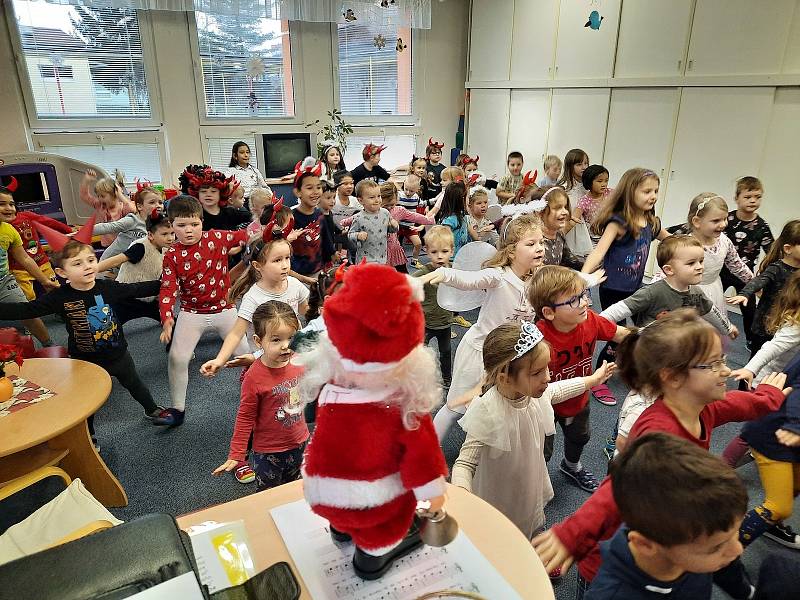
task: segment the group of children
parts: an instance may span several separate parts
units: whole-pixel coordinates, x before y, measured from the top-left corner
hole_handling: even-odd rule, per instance
[[[86,234],[34,214],[15,211],[13,182],[0,190],[0,291],[4,319],[20,319],[43,344],[52,343],[39,317],[59,313],[67,325],[70,355],[99,364],[122,383],[156,425],[176,427],[185,422],[189,364],[200,337],[211,329],[224,341],[216,357],[202,364],[201,373],[210,378],[226,367],[242,367],[241,396],[229,456],[213,473],[235,472],[237,480],[265,489],[297,478],[312,416],[293,410],[303,369],[291,363],[293,352],[323,331],[324,300],[340,288],[346,264],[382,263],[407,274],[406,239],[415,276],[424,284],[425,343],[436,337],[446,401],[433,420],[441,442],[457,420],[468,436],[452,469],[452,482],[476,493],[509,517],[532,542],[553,578],[579,562],[579,596],[590,598],[710,597],[711,577],[735,598],[750,598],[752,589],[737,555],[761,533],[799,550],[800,539],[785,523],[797,491],[800,438],[795,394],[787,396],[785,371],[793,384],[800,367],[790,361],[800,348],[800,220],[789,221],[775,241],[758,211],[764,186],[753,176],[737,181],[734,211],[719,194],[701,193],[690,202],[686,223],[671,235],[655,214],[660,180],[651,169],[629,168],[610,189],[608,170],[579,149],[545,159],[543,179],[524,170],[522,153],[509,153],[507,174],[493,182],[477,171],[479,158],[461,155],[453,168],[441,164],[443,145],[430,139],[425,158],[413,157],[399,186],[379,164],[383,146],[366,145],[361,166],[347,171],[340,148],[325,145],[320,162],[310,157],[298,163],[291,181],[297,202],[290,210],[266,185],[243,141],[234,145],[228,171],[190,164],[180,178],[182,193],[164,205],[161,191],[141,184],[130,200],[116,182],[88,172],[81,189],[83,199],[97,209],[95,230],[105,249],[99,262]],[[127,320],[143,317],[159,321],[167,348],[170,407],[158,405],[137,373],[121,327]],[[590,395],[607,407],[618,402],[605,382],[617,372],[631,389],[605,447],[613,468],[602,482],[580,462],[590,437]],[[765,491],[764,501],[746,514],[746,492],[729,467],[707,453],[713,428],[730,421],[749,422],[725,452],[725,462],[734,467],[750,452],[756,461]],[[560,472],[591,496],[572,516],[545,532],[545,508],[554,493],[546,465],[552,456],[557,424],[565,437]],[[740,336],[727,315],[727,304],[742,305],[751,361],[734,373],[727,367],[720,338]],[[437,303],[438,285],[486,292],[475,325]],[[490,243],[493,256],[474,270],[452,269],[452,260],[470,242]],[[657,272],[651,283],[642,287],[652,241],[658,240]],[[452,323],[469,326],[451,361]],[[590,287],[597,287],[602,313],[592,310]],[[30,281],[37,280],[48,292],[36,299]],[[743,389],[729,392],[724,384],[733,375]],[[51,246],[49,258],[38,243],[42,234]],[[501,208],[487,217],[494,196]],[[595,362],[597,342],[606,342]],[[731,284],[737,295],[723,296]]]

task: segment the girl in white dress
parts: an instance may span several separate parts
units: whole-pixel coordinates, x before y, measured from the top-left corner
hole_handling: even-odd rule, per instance
[[[485,369],[485,382],[482,395],[475,399],[459,423],[468,435],[452,470],[452,483],[470,491],[498,509],[516,525],[529,539],[545,526],[544,508],[554,495],[546,464],[546,438],[555,434],[553,405],[584,392],[592,386],[607,380],[613,371],[613,365],[606,364],[592,376],[563,380],[549,385],[550,348],[537,327],[530,321],[504,323],[488,334],[484,344],[483,361]]]

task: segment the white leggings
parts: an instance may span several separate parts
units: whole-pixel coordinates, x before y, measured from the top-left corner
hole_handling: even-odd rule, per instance
[[[229,308],[218,313],[202,314],[180,311],[173,333],[168,368],[170,391],[173,408],[184,411],[185,407],[188,382],[188,368],[195,348],[202,335],[209,329],[213,329],[223,340],[233,327],[237,318],[237,312],[235,308]],[[245,335],[234,350],[234,356],[249,353],[250,351]]]

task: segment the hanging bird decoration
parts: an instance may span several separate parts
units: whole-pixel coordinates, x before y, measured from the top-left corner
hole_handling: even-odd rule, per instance
[[[357,20],[357,18],[352,8],[349,8],[343,13],[342,14],[346,22],[351,22]]]
[[[583,27],[588,27],[594,30],[599,30],[600,26],[604,17],[601,16],[598,11],[594,10],[590,14],[586,23]]]
[[[381,34],[379,34],[374,37],[373,45],[380,50],[384,48],[386,44],[386,38]]]
[[[403,39],[400,37],[397,38],[396,46],[396,50],[398,53],[403,52],[403,50],[408,47],[406,46],[408,45],[404,44]]]

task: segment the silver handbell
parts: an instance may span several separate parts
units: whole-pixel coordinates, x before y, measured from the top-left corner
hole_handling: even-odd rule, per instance
[[[427,545],[435,547],[441,547],[445,546],[454,540],[458,533],[458,524],[456,520],[446,512],[443,508],[436,511],[431,511],[424,508],[418,508],[416,512],[419,519],[418,525],[422,541]]]

